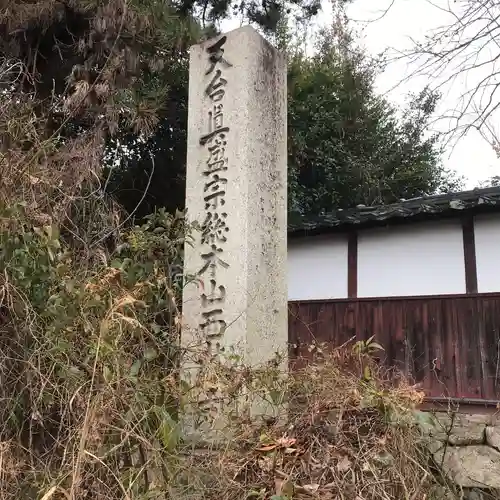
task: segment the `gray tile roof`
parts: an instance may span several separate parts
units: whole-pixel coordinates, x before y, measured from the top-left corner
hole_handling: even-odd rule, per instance
[[[388,205],[368,207],[364,206],[359,206],[353,209],[344,210],[340,209],[321,216],[303,216],[295,214],[290,214],[288,224],[288,235],[294,235],[310,233],[316,234],[343,228],[347,229],[351,226],[371,226],[401,222],[405,219],[419,220],[428,218],[447,217],[468,212],[474,213],[492,211],[500,211],[500,186],[468,191],[421,197],[402,201]]]

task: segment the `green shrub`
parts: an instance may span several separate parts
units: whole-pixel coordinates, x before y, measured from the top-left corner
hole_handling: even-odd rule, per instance
[[[110,256],[110,263],[86,268],[55,225],[36,227],[29,221],[22,204],[0,214],[3,223],[0,232],[0,355],[3,360],[0,376],[0,422],[0,442],[9,443],[14,460],[21,460],[30,466],[18,468],[8,486],[9,498],[25,498],[27,485],[37,491],[35,498],[55,485],[66,491],[88,491],[92,498],[119,498],[124,489],[129,493],[152,492],[147,470],[139,472],[149,462],[162,462],[173,446],[171,432],[177,409],[177,368],[179,324],[179,301],[182,285],[182,251],[187,230],[183,215],[172,216],[161,210],[147,218],[143,225],[121,232],[119,244]]]

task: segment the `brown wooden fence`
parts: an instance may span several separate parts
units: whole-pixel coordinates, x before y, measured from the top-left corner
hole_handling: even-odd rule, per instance
[[[385,350],[381,357],[384,363],[402,370],[420,385],[429,397],[469,398],[473,400],[500,400],[500,294],[476,294],[469,295],[332,300],[299,302],[289,302],[289,338],[292,356],[307,358],[311,341],[326,342],[337,347],[352,338],[366,339],[373,335]]]

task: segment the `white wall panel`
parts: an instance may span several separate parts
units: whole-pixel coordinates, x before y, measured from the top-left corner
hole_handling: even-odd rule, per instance
[[[403,296],[466,293],[462,229],[459,219],[449,221],[425,222],[414,224],[406,224],[362,231],[358,232],[358,297]]]
[[[476,257],[478,284],[478,292],[483,293],[500,291],[500,214],[476,215],[474,222]]]
[[[288,240],[288,294],[289,300],[304,300],[338,298],[347,298],[347,237],[343,235],[333,235],[331,236],[314,236]]]

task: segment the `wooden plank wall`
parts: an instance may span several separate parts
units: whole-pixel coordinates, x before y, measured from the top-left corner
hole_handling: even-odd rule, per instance
[[[431,397],[471,398],[486,400],[500,399],[500,294],[476,294],[472,295],[333,300],[298,302],[289,302],[289,337],[292,357],[308,359],[308,347],[313,339],[336,346],[342,345],[354,336],[358,339],[366,339],[373,335],[384,348],[381,359],[387,366],[394,366],[408,375]]]

